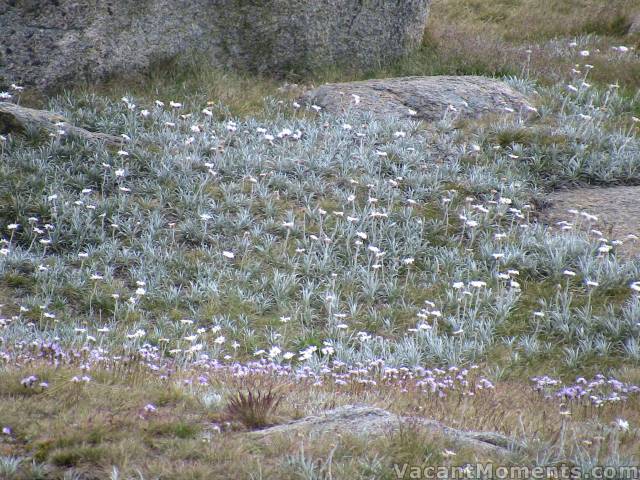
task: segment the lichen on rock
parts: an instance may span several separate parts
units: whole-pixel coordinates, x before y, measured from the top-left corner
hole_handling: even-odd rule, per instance
[[[340,114],[347,111],[356,111],[365,112],[378,117],[394,117],[428,121],[428,122],[440,120],[447,116],[451,118],[476,118],[485,114],[521,113],[527,115],[535,111],[526,96],[516,90],[501,80],[478,76],[433,76],[429,77],[404,77],[332,84],[327,84],[306,92],[300,100],[309,105],[316,105],[331,113]]]

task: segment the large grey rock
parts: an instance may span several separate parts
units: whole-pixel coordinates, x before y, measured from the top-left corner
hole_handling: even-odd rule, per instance
[[[459,430],[447,426],[437,421],[420,417],[406,417],[400,416],[383,409],[366,405],[346,405],[287,423],[251,432],[252,436],[257,439],[264,440],[278,434],[295,434],[306,432],[311,435],[322,435],[346,432],[363,435],[369,438],[373,436],[386,434],[399,428],[404,424],[410,424],[430,434],[453,442],[462,447],[484,454],[504,456],[521,447],[516,441],[495,432],[476,432]]]
[[[426,22],[430,0],[84,0],[0,0],[0,84],[19,83],[47,88],[148,68],[151,64],[195,53],[204,53],[203,59],[213,65],[233,67],[271,74],[298,72],[335,64],[371,66],[378,62],[401,55],[420,42]]]
[[[301,100],[306,104],[319,106],[330,113],[341,113],[347,111],[355,111],[370,112],[379,117],[390,117],[411,118],[429,121],[441,120],[446,114],[460,118],[477,117],[489,113],[522,112],[529,113],[533,110],[526,97],[500,80],[477,76],[433,76],[431,77],[413,77],[393,78],[334,84],[327,84],[305,93]]]

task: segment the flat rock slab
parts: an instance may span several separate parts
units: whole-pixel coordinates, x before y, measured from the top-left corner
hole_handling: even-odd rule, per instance
[[[620,186],[605,188],[583,188],[555,191],[547,196],[550,206],[542,211],[540,220],[556,228],[560,228],[568,224],[559,222],[569,222],[572,228],[579,228],[587,230],[595,229],[600,230],[608,240],[619,240],[625,243],[617,247],[617,251],[626,257],[640,257],[640,240],[636,240],[633,236],[640,237],[640,186]]]
[[[338,114],[348,111],[370,112],[379,117],[397,117],[423,120],[429,122],[441,120],[445,115],[461,118],[476,118],[489,113],[523,113],[530,114],[533,110],[526,96],[499,80],[478,76],[432,76],[428,77],[408,77],[381,79],[347,83],[327,84],[307,92],[300,98],[306,105],[316,105],[329,112]]]
[[[0,133],[24,133],[31,130],[36,131],[41,131],[54,136],[59,136],[64,135],[79,138],[96,143],[103,143],[108,146],[120,146],[123,142],[123,138],[98,132],[92,132],[82,128],[69,124],[63,116],[56,113],[44,110],[38,110],[24,107],[8,102],[0,102]]]
[[[481,454],[488,454],[502,456],[508,455],[515,444],[511,439],[493,432],[471,432],[454,429],[434,420],[427,419],[420,417],[405,417],[397,415],[383,409],[364,405],[346,405],[298,420],[261,430],[250,432],[255,439],[265,440],[276,434],[295,434],[305,431],[311,434],[353,433],[370,437],[383,435],[399,428],[404,424],[414,425],[437,437],[447,439],[462,447],[470,449]]]

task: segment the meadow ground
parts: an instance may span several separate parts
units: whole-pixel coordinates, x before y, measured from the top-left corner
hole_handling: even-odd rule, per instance
[[[595,465],[618,467],[640,464],[640,261],[618,253],[637,237],[607,238],[589,214],[570,213],[559,229],[537,222],[547,194],[558,187],[640,185],[640,37],[625,35],[634,12],[632,1],[590,2],[436,0],[424,46],[405,60],[369,72],[327,71],[279,82],[210,70],[197,62],[159,66],[146,77],[65,92],[48,105],[86,128],[128,137],[120,151],[57,136],[44,138],[34,132],[0,139],[0,429],[0,478],[111,479],[245,478],[314,479],[398,478],[394,465],[461,465],[494,459],[504,465],[571,466],[586,472]],[[531,97],[539,113],[531,119],[512,114],[471,121],[448,116],[431,125],[350,115],[335,117],[300,107],[293,101],[299,86],[331,80],[426,74],[482,74],[499,76]],[[350,433],[309,437],[282,436],[258,443],[246,431],[354,402],[376,405],[400,414],[433,418],[460,429],[497,431],[518,440],[506,459],[481,457],[409,424],[376,439]],[[12,102],[35,101],[12,89]]]

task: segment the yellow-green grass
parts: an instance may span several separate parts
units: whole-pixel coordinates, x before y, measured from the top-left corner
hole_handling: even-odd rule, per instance
[[[567,462],[579,453],[603,461],[615,452],[623,458],[638,451],[640,440],[637,435],[615,427],[618,418],[624,418],[633,426],[640,422],[640,405],[637,397],[630,402],[598,408],[546,400],[532,389],[526,380],[501,383],[496,388],[470,397],[452,393],[445,399],[411,390],[404,393],[397,387],[332,386],[312,387],[281,379],[235,378],[225,374],[211,375],[211,385],[206,387],[185,385],[181,374],[162,381],[156,375],[137,371],[93,371],[91,383],[72,383],[69,378],[78,373],[77,369],[31,364],[28,370],[49,381],[49,388],[30,390],[19,384],[25,369],[8,368],[0,379],[0,425],[12,427],[12,436],[4,435],[0,443],[0,456],[27,458],[18,471],[6,479],[32,478],[33,462],[41,468],[46,464],[47,478],[63,478],[64,472],[74,472],[87,479],[109,478],[116,470],[121,477],[183,479],[248,478],[298,478],[306,462],[325,475],[330,468],[335,478],[393,478],[393,464],[432,465],[456,465],[479,461],[498,461],[502,464],[534,464],[537,456],[564,448]],[[381,407],[402,415],[433,418],[460,429],[493,431],[516,437],[528,437],[530,442],[519,451],[501,458],[491,454],[477,454],[443,437],[428,435],[410,422],[383,436],[362,436],[353,431],[302,438],[296,434],[276,435],[260,442],[249,435],[246,427],[227,414],[225,406],[232,393],[248,385],[256,390],[270,388],[285,396],[270,420],[278,423],[298,418],[310,413],[346,404],[363,403]],[[201,402],[202,394],[209,390],[221,393],[221,401],[212,406]],[[628,371],[626,376],[640,378],[640,371]],[[144,410],[151,403],[156,411]]]

